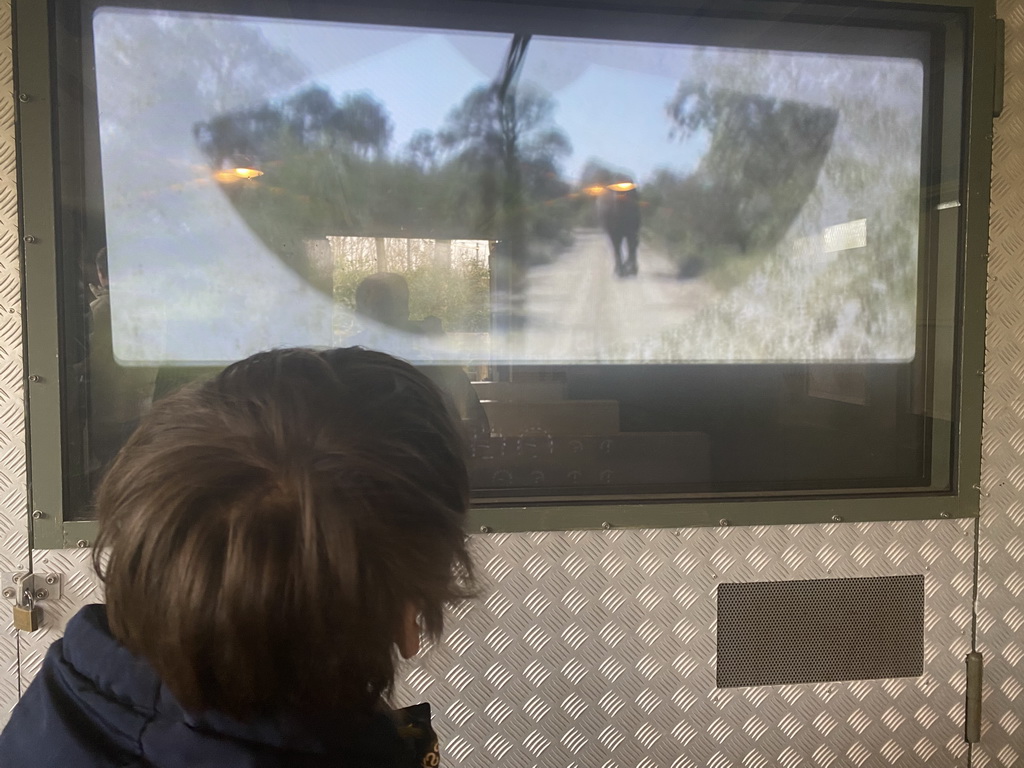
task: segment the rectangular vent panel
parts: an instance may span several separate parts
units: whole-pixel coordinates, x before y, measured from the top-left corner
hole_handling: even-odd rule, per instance
[[[717,630],[717,687],[731,687],[791,684],[920,676],[923,672],[923,636],[924,580],[922,575],[906,576],[719,584],[718,589]]]

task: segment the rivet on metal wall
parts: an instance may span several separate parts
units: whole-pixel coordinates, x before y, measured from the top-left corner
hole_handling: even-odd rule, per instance
[[[15,590],[9,587],[8,588],[4,588],[2,593],[3,597],[10,599],[15,597]]]
[[[601,526],[604,530],[608,530],[612,528],[612,524],[610,522],[604,521],[606,522],[602,522]]]
[[[26,235],[23,239],[26,244],[35,244],[39,242],[38,238],[32,235]]]
[[[33,383],[38,383],[42,381],[42,377],[36,374],[35,374],[28,376],[28,380]]]
[[[45,513],[40,510],[34,510],[31,514],[32,518],[36,520],[42,519],[46,517]]]
[[[77,547],[80,548],[87,548],[90,544],[88,540],[82,539],[77,541]]]
[[[44,589],[40,589],[36,591],[34,596],[36,600],[44,600],[48,598],[49,594],[48,590]]]
[[[482,533],[486,534],[491,532],[491,528],[487,526],[481,526],[479,530],[481,534]]]
[[[837,523],[841,523],[843,520],[842,516],[838,515],[833,515],[831,519],[832,519],[833,522]]]
[[[24,93],[19,93],[18,98],[19,102],[24,103],[29,103],[32,99],[31,95]]]
[[[48,574],[45,578],[45,582],[50,585],[56,584],[58,580],[57,576],[53,574]]]
[[[732,523],[727,519],[724,518],[719,520],[719,525],[725,527],[727,527]]]

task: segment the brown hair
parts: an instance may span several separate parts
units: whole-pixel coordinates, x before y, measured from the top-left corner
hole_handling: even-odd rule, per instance
[[[438,638],[445,604],[471,595],[472,571],[462,524],[468,504],[468,483],[460,439],[435,386],[413,367],[381,353],[353,348],[327,351],[281,350],[259,354],[229,367],[214,379],[158,402],[113,462],[97,494],[101,530],[94,553],[109,547],[109,561],[102,568],[111,633],[130,650],[146,659],[187,710],[216,710],[240,718],[272,713],[369,714],[394,683],[394,644],[409,606],[420,612],[426,633]]]

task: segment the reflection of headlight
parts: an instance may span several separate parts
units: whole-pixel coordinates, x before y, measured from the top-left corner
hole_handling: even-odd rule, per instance
[[[608,189],[618,192],[625,192],[630,191],[636,189],[636,184],[631,182],[621,182],[609,185],[608,184]]]
[[[590,186],[583,190],[587,195],[594,196],[598,196],[604,193],[604,187],[600,186]]]
[[[251,168],[239,167],[217,171],[214,175],[215,180],[222,183],[231,183],[243,180],[253,179],[263,175],[263,171]]]

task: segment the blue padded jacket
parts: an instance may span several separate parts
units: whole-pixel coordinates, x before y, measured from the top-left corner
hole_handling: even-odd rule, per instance
[[[65,636],[50,647],[40,672],[13,711],[11,719],[0,737],[0,768],[284,768],[411,768],[421,764],[400,736],[391,716],[381,712],[357,737],[339,741],[336,729],[324,728],[319,735],[298,719],[290,724],[275,720],[242,723],[215,713],[196,715],[183,710],[146,662],[131,654],[110,635],[104,605],[90,605],[82,609],[67,625]]]

